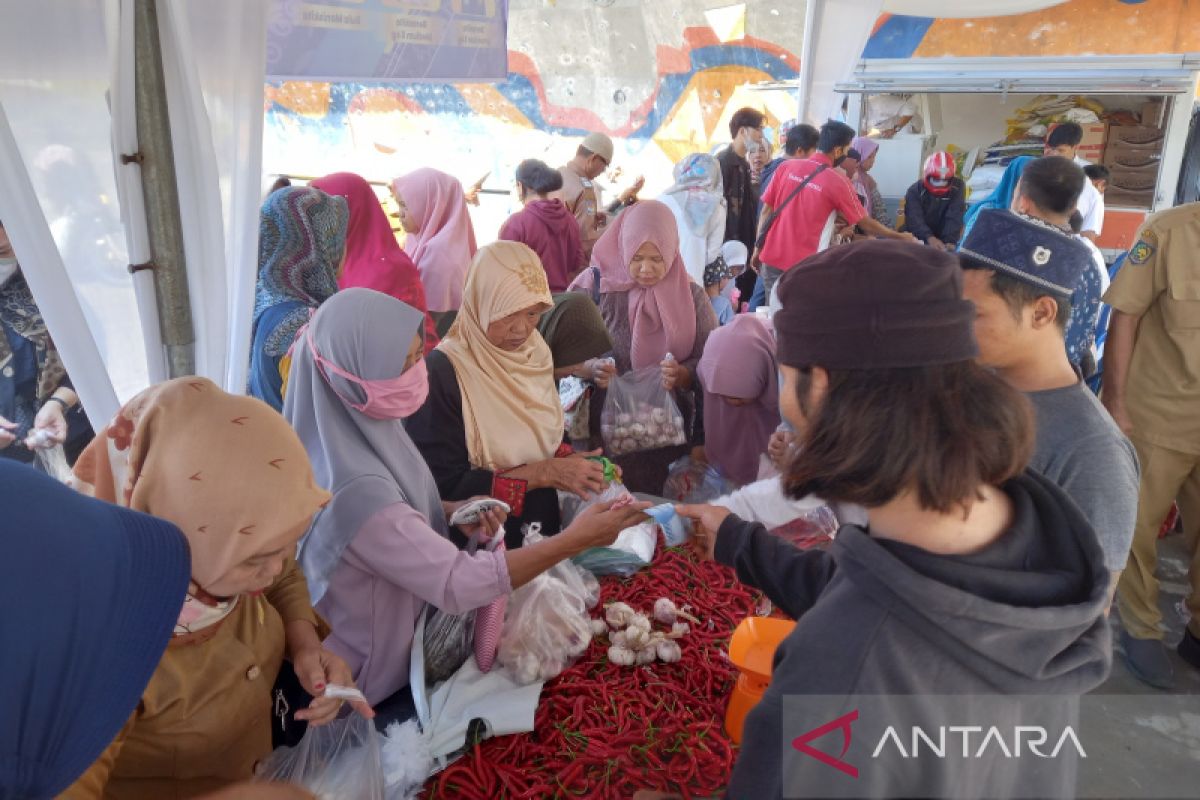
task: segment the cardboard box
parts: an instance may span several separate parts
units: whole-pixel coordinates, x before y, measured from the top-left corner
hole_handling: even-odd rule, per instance
[[[1151,127],[1162,129],[1165,125],[1165,112],[1166,106],[1163,99],[1159,99],[1144,103],[1141,107],[1140,116],[1142,126]]]
[[[1152,164],[1145,167],[1130,168],[1124,167],[1110,167],[1110,177],[1108,183],[1109,190],[1115,188],[1120,190],[1138,192],[1147,190],[1153,192],[1156,186],[1158,177],[1158,164]]]
[[[1141,208],[1149,209],[1153,205],[1155,193],[1153,189],[1140,191],[1115,189],[1110,186],[1104,196],[1106,209],[1118,207]]]
[[[1126,144],[1140,146],[1146,146],[1157,145],[1160,149],[1165,139],[1165,131],[1158,128],[1143,125],[1139,126],[1110,126],[1108,133],[1108,143]]]
[[[1108,137],[1108,125],[1104,123],[1083,125],[1083,138],[1078,149],[1078,156],[1092,163],[1100,163],[1104,156],[1105,148]]]
[[[1161,163],[1162,154],[1161,143],[1146,146],[1130,144],[1110,139],[1105,151],[1104,165],[1110,168],[1135,168],[1151,166],[1156,166]]]

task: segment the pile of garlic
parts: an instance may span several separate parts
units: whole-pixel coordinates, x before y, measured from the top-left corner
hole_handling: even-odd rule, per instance
[[[681,617],[697,624],[697,619],[687,612],[687,606],[679,610],[669,598],[660,598],[654,603],[653,620],[670,627],[669,631],[654,630],[650,616],[639,612],[624,602],[616,602],[606,605],[604,619],[591,620],[592,634],[597,637],[607,635],[611,644],[607,652],[608,661],[616,665],[647,665],[657,660],[668,664],[682,660],[681,646],[676,642],[690,631],[689,623],[678,621]]]
[[[682,416],[673,410],[653,406],[641,401],[631,412],[606,413],[602,415],[601,430],[609,455],[618,456],[641,451],[682,444],[686,441]]]

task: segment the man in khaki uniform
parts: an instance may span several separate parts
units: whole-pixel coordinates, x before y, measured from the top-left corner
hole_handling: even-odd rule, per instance
[[[588,266],[593,248],[603,231],[606,223],[606,216],[601,205],[600,188],[593,182],[608,168],[613,156],[613,143],[606,134],[593,132],[587,136],[577,150],[576,156],[559,170],[563,177],[562,197],[563,201],[579,223],[581,231],[581,241],[585,262],[580,268]]]
[[[1118,586],[1118,606],[1124,626],[1122,641],[1130,670],[1143,681],[1160,688],[1171,688],[1175,676],[1163,643],[1156,574],[1157,535],[1173,501],[1178,500],[1191,555],[1189,609],[1192,616],[1178,653],[1189,663],[1200,670],[1200,549],[1195,542],[1200,530],[1200,203],[1192,203],[1150,216],[1140,232],[1137,243],[1103,299],[1114,308],[1106,345],[1103,403],[1136,447],[1142,470],[1136,526],[1130,558]]]

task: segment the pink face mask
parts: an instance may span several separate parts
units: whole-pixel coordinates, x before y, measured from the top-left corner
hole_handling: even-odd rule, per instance
[[[428,376],[424,358],[396,378],[381,380],[365,380],[349,373],[321,356],[309,334],[307,338],[310,350],[327,383],[345,404],[373,419],[382,420],[394,420],[409,417],[422,407],[428,394]],[[366,401],[360,404],[342,395],[329,379],[329,372],[361,387],[366,396]]]

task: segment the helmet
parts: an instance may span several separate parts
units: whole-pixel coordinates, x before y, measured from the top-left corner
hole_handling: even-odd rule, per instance
[[[925,162],[923,172],[923,182],[926,188],[932,193],[939,196],[948,194],[951,188],[951,179],[955,176],[956,166],[953,157],[949,152],[942,151],[932,154]]]

